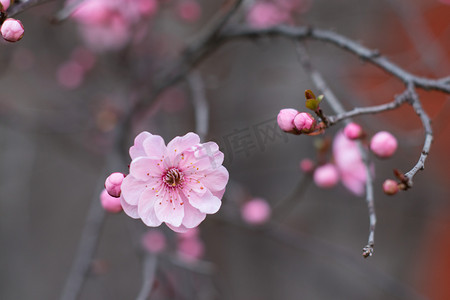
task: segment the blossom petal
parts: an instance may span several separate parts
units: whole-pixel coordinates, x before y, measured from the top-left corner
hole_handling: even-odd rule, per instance
[[[189,203],[195,208],[199,209],[199,211],[204,213],[211,214],[215,213],[220,209],[221,205],[221,200],[215,196],[208,190],[206,190],[206,192],[201,195],[198,194],[194,192],[190,193],[188,199],[189,199]]]
[[[132,161],[130,165],[130,175],[131,175],[138,180],[145,181],[152,181],[152,177],[154,179],[153,181],[157,182],[163,174],[163,168],[162,163],[160,159],[151,158],[147,157],[139,157]]]
[[[212,191],[216,191],[223,190],[226,186],[228,182],[229,176],[229,174],[226,168],[222,166],[219,167],[219,168],[210,173],[203,175],[205,176],[199,180],[208,188],[208,189]]]
[[[158,192],[155,196],[156,198],[155,206],[154,204],[155,209],[156,217],[160,220],[167,223],[177,227],[181,225],[184,214],[184,205],[181,204],[182,202],[178,194],[178,191],[174,189],[168,189],[168,188]]]
[[[137,205],[140,197],[145,188],[145,184],[141,181],[136,180],[132,175],[127,175],[124,179],[121,186],[121,195],[126,202],[131,205]]]
[[[136,137],[134,141],[134,144],[131,148],[130,146],[129,153],[132,160],[133,160],[138,157],[142,156],[146,156],[145,149],[144,151],[143,143],[147,138],[152,136],[153,135],[148,132],[144,131],[145,132],[142,132]]]
[[[125,213],[132,218],[137,219],[139,219],[138,208],[136,205],[131,205],[126,202],[122,196],[120,198],[121,205]]]
[[[166,223],[167,226],[174,231],[178,233],[184,233],[190,230],[191,230],[191,228],[187,228],[183,225],[178,226],[174,226],[168,223]]]
[[[184,201],[184,205],[185,213],[182,223],[186,228],[192,228],[196,227],[206,218],[206,214],[199,211],[198,209],[191,206],[189,202],[184,195],[182,197]]]
[[[148,226],[155,227],[161,225],[162,222],[157,218],[155,211],[155,200],[157,192],[153,189],[147,188],[141,195],[139,202],[138,209],[138,213],[143,222]]]
[[[178,136],[168,143],[167,147],[168,155],[172,158],[181,153],[189,148],[194,146],[200,143],[200,139],[198,135],[194,133],[190,132],[185,135],[181,137]]]
[[[144,151],[145,149],[146,156],[153,157],[161,158],[166,155],[167,151],[167,149],[165,145],[165,143],[162,137],[158,135],[153,135],[144,140],[143,145]]]

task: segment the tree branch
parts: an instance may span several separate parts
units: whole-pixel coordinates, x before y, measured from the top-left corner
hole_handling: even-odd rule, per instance
[[[257,29],[246,26],[238,26],[229,28],[222,34],[222,38],[226,40],[230,40],[242,38],[255,38],[277,36],[298,40],[304,40],[309,39],[316,40],[332,44],[344,50],[357,56],[363,60],[372,64],[403,81],[405,84],[412,83],[417,87],[427,90],[438,90],[446,93],[450,93],[450,84],[442,79],[433,79],[417,76],[403,69],[380,54],[378,50],[373,50],[363,46],[350,39],[335,32],[303,26],[301,27],[293,27],[280,25],[275,27],[261,29]]]

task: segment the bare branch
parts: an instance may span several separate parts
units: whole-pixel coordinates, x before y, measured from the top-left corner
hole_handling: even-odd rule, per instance
[[[257,29],[246,26],[228,28],[222,35],[224,39],[229,40],[241,38],[256,38],[270,36],[278,36],[292,39],[301,40],[311,39],[330,43],[357,56],[363,60],[368,62],[393,75],[402,81],[406,84],[411,82],[417,87],[427,90],[438,90],[446,93],[450,93],[450,84],[446,82],[442,82],[441,79],[431,79],[414,75],[406,71],[380,54],[378,50],[373,50],[365,47],[346,37],[331,31],[306,27],[301,27],[279,26],[261,29]]]
[[[419,117],[422,123],[425,133],[425,139],[421,154],[419,159],[415,166],[409,171],[405,175],[408,180],[408,187],[412,187],[413,183],[413,178],[418,171],[424,169],[425,162],[428,156],[433,139],[433,132],[431,124],[431,120],[423,108],[419,98],[416,92],[415,92],[413,84],[412,83],[408,85],[409,95],[410,93],[411,104],[416,113]]]
[[[8,17],[12,17],[17,15],[30,8],[38,5],[46,3],[52,1],[56,1],[54,0],[29,0],[16,4],[12,5],[8,10],[7,13]]]
[[[366,107],[357,107],[349,111],[344,112],[334,116],[328,116],[329,121],[329,125],[331,126],[343,120],[357,116],[369,114],[374,114],[381,113],[386,111],[393,110],[399,107],[406,102],[409,98],[409,93],[406,89],[402,94],[395,96],[395,99],[391,102],[379,105]]]

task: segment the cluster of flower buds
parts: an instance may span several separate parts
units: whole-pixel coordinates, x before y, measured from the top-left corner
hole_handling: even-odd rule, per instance
[[[23,38],[24,32],[24,27],[20,20],[12,18],[7,18],[1,26],[0,31],[3,39],[9,42],[16,42]],[[5,14],[8,8],[13,4],[14,0],[0,0],[0,12]]]
[[[314,117],[310,113],[302,112],[298,112],[297,110],[290,108],[285,109],[281,109],[277,117],[277,121],[279,126],[283,131],[294,134],[309,134],[317,130],[317,123]]]

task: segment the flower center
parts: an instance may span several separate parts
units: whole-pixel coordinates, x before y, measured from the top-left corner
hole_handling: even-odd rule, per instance
[[[173,169],[168,170],[164,177],[163,176],[163,181],[170,187],[174,187],[178,185],[182,182],[183,178],[183,174],[176,168],[171,168]]]

